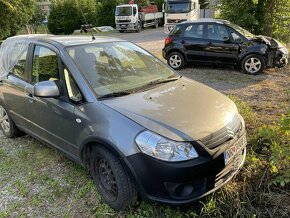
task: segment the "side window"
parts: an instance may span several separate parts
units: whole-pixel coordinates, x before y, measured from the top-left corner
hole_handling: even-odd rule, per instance
[[[24,78],[25,72],[25,67],[26,59],[28,48],[27,49],[23,51],[18,60],[18,61],[14,67],[13,66],[12,73],[15,75],[19,77]]]
[[[208,24],[208,39],[210,39],[220,41],[226,41],[224,40],[229,39],[229,34],[226,26],[213,24]]]
[[[243,40],[237,33],[233,32],[231,32],[231,35],[234,42],[239,43],[243,42]]]
[[[137,11],[137,8],[135,7],[133,7],[133,15],[136,15]]]
[[[64,74],[65,82],[67,90],[68,96],[71,102],[75,103],[79,103],[82,102],[82,95],[74,79],[66,66],[64,66]]]
[[[185,29],[184,33],[184,37],[196,38],[198,39],[203,38],[204,29],[204,25],[202,24],[192,24],[194,25],[190,25]]]
[[[45,47],[41,46],[35,46],[33,58],[32,75],[32,83],[34,84],[38,82],[49,80],[57,80],[59,79],[59,75],[58,58],[56,53],[49,49]]]

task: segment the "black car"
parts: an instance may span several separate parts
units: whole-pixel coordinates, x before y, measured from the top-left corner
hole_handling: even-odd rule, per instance
[[[250,74],[257,74],[261,72],[266,68],[275,67],[282,67],[288,64],[288,52],[286,48],[281,45],[278,41],[272,38],[264,36],[257,36],[238,26],[225,20],[209,19],[200,19],[195,21],[185,22],[179,24],[173,29],[165,40],[165,46],[163,49],[163,56],[167,61],[170,66],[176,70],[182,69],[188,62],[192,62],[216,64],[231,65],[241,68],[243,72]]]

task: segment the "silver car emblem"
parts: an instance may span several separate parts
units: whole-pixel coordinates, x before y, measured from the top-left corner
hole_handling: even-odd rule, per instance
[[[226,131],[228,135],[230,138],[234,138],[235,133],[231,130],[233,129],[230,129],[228,126]]]

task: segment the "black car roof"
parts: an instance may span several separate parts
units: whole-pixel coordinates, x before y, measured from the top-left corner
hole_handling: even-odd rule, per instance
[[[186,21],[182,22],[182,24],[187,23],[187,24],[190,23],[213,23],[224,24],[228,24],[229,22],[230,21],[220,19],[206,18],[201,18],[196,20],[190,21]]]
[[[102,43],[120,41],[125,41],[120,39],[111,37],[96,37],[96,35],[94,40],[93,41],[92,36],[61,36],[42,34],[34,34],[30,35],[20,35],[9,38],[12,39],[16,40],[18,39],[22,41],[24,40],[31,41],[39,41],[51,43],[56,43],[62,46],[69,46],[86,44],[95,43]]]

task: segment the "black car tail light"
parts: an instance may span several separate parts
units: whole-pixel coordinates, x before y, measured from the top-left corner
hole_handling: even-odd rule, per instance
[[[172,42],[172,39],[170,37],[166,37],[165,40],[165,45],[166,45]]]

